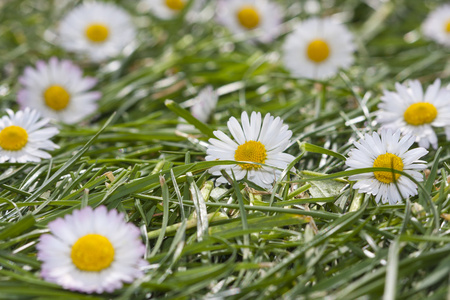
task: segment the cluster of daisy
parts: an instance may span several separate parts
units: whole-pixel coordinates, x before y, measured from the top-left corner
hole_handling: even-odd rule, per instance
[[[49,140],[59,132],[57,128],[53,126],[44,127],[51,121],[57,121],[68,124],[74,124],[96,111],[97,107],[96,101],[101,97],[101,93],[89,90],[96,84],[97,80],[89,77],[83,77],[81,69],[68,60],[59,60],[53,56],[48,63],[38,61],[35,68],[27,67],[19,80],[22,87],[17,96],[17,101],[22,109],[16,113],[7,109],[8,116],[4,116],[0,122],[0,162],[6,161],[23,163],[29,161],[38,162],[43,158],[50,158],[50,155],[42,150],[53,150],[59,147]]]
[[[377,202],[394,204],[405,198],[417,195],[417,182],[423,181],[423,177],[417,170],[425,169],[426,165],[419,159],[429,152],[424,148],[437,148],[438,141],[435,128],[444,128],[448,140],[450,140],[450,90],[441,86],[439,78],[424,93],[421,84],[416,80],[396,85],[396,92],[385,91],[375,117],[380,127],[380,133],[368,134],[355,145],[356,149],[352,149],[346,162],[349,170],[365,168],[388,168],[392,171],[379,171],[351,176],[349,180],[357,182],[352,187],[362,192],[374,195]],[[244,177],[263,188],[271,188],[282,172],[293,160],[292,156],[283,152],[290,143],[291,133],[278,117],[275,121],[269,113],[261,123],[261,115],[253,112],[250,120],[246,112],[242,114],[242,127],[233,116],[228,123],[228,128],[234,140],[218,130],[213,133],[219,139],[210,139],[206,160],[231,160],[248,162],[224,166],[217,166],[210,169],[211,174],[219,176],[217,183],[226,183],[227,179],[220,175],[223,170],[238,181]],[[352,35],[344,25],[340,24],[333,18],[311,18],[295,26],[293,32],[288,35],[283,46],[285,67],[296,77],[323,80],[336,75],[339,70],[350,66],[353,62],[352,52],[356,51]],[[276,21],[279,11],[274,5],[264,1],[222,1],[220,9],[220,20],[236,34],[240,34],[250,30],[260,29],[259,42],[269,42],[280,33],[274,29],[281,27],[272,23],[272,30],[265,30],[265,20]],[[443,44],[450,45],[450,6],[446,5],[431,13],[422,27],[425,35]],[[414,142],[419,144],[419,148],[408,150]],[[269,9],[276,17],[270,18]]]
[[[45,280],[56,283],[67,289],[89,293],[111,292],[122,287],[123,283],[130,283],[143,275],[143,268],[148,263],[143,259],[146,249],[141,240],[139,228],[124,221],[124,215],[114,210],[108,211],[103,205],[95,209],[87,207],[49,223],[50,233],[42,235],[37,245],[38,259],[42,261],[41,275]],[[82,69],[70,61],[53,57],[48,62],[38,61],[35,67],[26,67],[19,81],[21,86],[16,99],[22,110],[16,111],[6,110],[7,114],[0,119],[0,163],[8,161],[12,163],[38,162],[52,157],[46,151],[58,149],[58,145],[49,140],[60,132],[55,126],[48,126],[51,121],[69,124],[77,124],[88,116],[96,112],[101,93],[93,90],[97,82],[95,78],[84,76]],[[97,2],[86,2],[74,9],[59,23],[59,42],[66,50],[78,53],[94,62],[99,62],[117,55],[134,40],[135,32],[131,19],[124,10],[112,4]]]
[[[262,121],[260,113],[253,112],[250,117],[243,111],[241,118],[241,124],[232,116],[228,122],[228,128],[233,138],[233,140],[222,131],[213,132],[217,139],[211,138],[207,150],[206,161],[226,160],[237,161],[235,165],[220,165],[210,168],[209,172],[219,177],[216,182],[220,184],[228,182],[221,172],[225,172],[233,179],[240,180],[245,177],[250,181],[265,189],[271,189],[274,182],[279,179],[282,173],[295,158],[291,155],[284,152],[290,143],[292,133],[279,117],[275,118],[268,113]],[[364,139],[354,143],[356,148],[350,151],[346,164],[349,170],[368,168],[386,168],[390,171],[378,171],[350,176],[348,180],[357,181],[353,187],[363,193],[368,193],[374,195],[377,202],[395,204],[403,199],[417,194],[417,184],[413,181],[420,182],[424,177],[417,171],[427,168],[423,161],[418,160],[429,152],[423,146],[409,150],[417,137],[407,134],[401,137],[401,130],[393,131],[389,129],[382,129],[380,135],[375,132],[371,135],[366,134]],[[405,176],[399,172],[405,173],[409,176]]]
[[[425,148],[437,148],[438,141],[435,129],[442,128],[450,141],[450,90],[441,86],[441,81],[437,80],[424,91],[419,81],[409,81],[404,84],[396,83],[396,92],[385,91],[375,117],[381,128],[379,133],[366,134],[363,139],[355,143],[346,162],[349,170],[368,168],[383,168],[377,171],[349,176],[349,180],[357,182],[352,187],[362,192],[374,195],[377,202],[395,204],[403,199],[417,194],[417,183],[424,179],[419,171],[427,168],[421,158],[429,152]],[[43,262],[41,275],[47,280],[56,283],[67,289],[90,293],[110,292],[140,277],[146,262],[143,258],[145,251],[138,228],[124,221],[124,215],[101,206],[95,209],[87,207],[49,223],[50,233],[42,235],[37,246],[39,259]],[[26,67],[19,80],[21,88],[16,97],[21,110],[16,113],[10,110],[0,120],[0,162],[23,163],[30,161],[35,162],[52,157],[46,151],[58,150],[58,145],[49,140],[60,132],[55,126],[47,126],[52,121],[75,125],[96,112],[101,93],[93,90],[97,82],[95,78],[84,76],[82,69],[70,61],[53,57],[48,62],[38,61],[35,67]],[[217,165],[208,171],[218,177],[217,184],[228,183],[228,176],[235,180],[247,179],[262,188],[270,189],[294,160],[294,156],[284,152],[291,143],[292,132],[280,117],[243,112],[240,123],[234,116],[230,118],[227,125],[232,138],[221,131],[214,131],[215,138],[210,139],[206,152],[208,161],[226,160],[235,161],[233,165]],[[282,49],[285,68],[295,77],[322,80],[335,76],[339,71],[353,65],[356,47],[353,34],[333,17],[313,18],[297,23],[286,37]],[[111,3],[85,2],[68,13],[60,22],[58,30],[58,42],[65,49],[93,62],[98,63],[125,53],[135,47],[136,31],[131,18],[125,10]],[[217,0],[217,20],[236,36],[254,43],[271,43],[284,32],[282,8],[272,0]],[[190,11],[200,11],[205,3],[200,0],[144,0],[156,17],[167,20],[181,17]],[[426,36],[446,46],[450,46],[450,5],[445,5],[431,14],[424,23],[423,31]],[[212,87],[207,87],[188,103],[193,116],[206,123],[217,105],[218,96]],[[189,131],[192,127],[179,125],[178,130]],[[415,141],[420,147],[409,150]]]
[[[350,170],[372,167],[377,168],[388,168],[392,171],[380,171],[350,176],[350,180],[356,181],[353,187],[361,192],[374,195],[377,202],[394,204],[407,197],[418,195],[416,182],[423,182],[423,175],[417,172],[426,168],[425,161],[418,160],[429,152],[425,149],[431,147],[437,150],[438,140],[435,130],[440,128],[444,130],[447,140],[450,140],[450,89],[441,86],[440,78],[438,79],[424,91],[421,83],[417,80],[410,80],[402,84],[396,82],[395,86],[396,92],[385,90],[382,97],[376,113],[376,120],[380,127],[381,133],[366,134],[364,138],[354,144],[356,148],[350,151],[346,164]],[[450,5],[444,5],[431,12],[421,27],[428,38],[446,46],[450,46]],[[414,142],[418,143],[419,147],[408,151]],[[405,172],[407,176],[399,172]]]
[[[394,204],[407,197],[418,195],[417,186],[410,178],[418,182],[423,181],[423,176],[415,170],[426,169],[425,162],[418,160],[427,153],[430,146],[436,149],[438,145],[438,140],[435,130],[442,127],[445,131],[447,140],[450,140],[450,90],[442,87],[439,78],[424,92],[420,82],[416,80],[409,81],[404,84],[396,83],[396,92],[384,91],[376,116],[376,121],[380,124],[381,138],[376,132],[371,135],[366,135],[365,138],[355,144],[356,148],[350,151],[346,164],[350,170],[372,167],[385,168],[405,172],[409,177],[394,171],[388,172],[384,171],[354,175],[348,178],[358,182],[352,187],[362,192],[376,196],[377,203],[381,198],[383,203]],[[419,147],[408,151],[414,142],[418,143]],[[405,135],[400,139],[401,134]]]

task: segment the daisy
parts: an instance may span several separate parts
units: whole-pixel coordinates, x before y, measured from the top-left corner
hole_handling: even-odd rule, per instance
[[[208,171],[214,175],[222,175],[220,170],[224,169],[231,177],[233,172],[236,180],[242,180],[246,175],[248,180],[262,187],[267,189],[271,188],[273,182],[279,178],[283,169],[295,158],[289,154],[283,153],[289,144],[292,133],[279,117],[275,118],[268,113],[262,122],[261,113],[252,112],[250,119],[245,111],[241,116],[241,121],[242,125],[232,116],[227,124],[230,131],[235,140],[233,140],[221,131],[214,131],[214,135],[219,139],[210,138],[206,153],[206,161],[225,160],[232,160],[250,162],[248,163],[240,163],[235,165],[215,166]],[[217,183],[227,183],[225,178],[222,176],[217,179]],[[265,166],[251,163],[252,162],[266,165]]]
[[[353,36],[345,26],[336,22],[331,18],[311,18],[298,25],[291,34],[289,34],[283,46],[283,59],[285,67],[295,76],[301,78],[306,78],[323,80],[336,75],[340,68],[347,68],[354,62],[353,53],[355,50],[355,46],[353,42]]]
[[[446,46],[450,46],[450,4],[445,4],[440,6],[435,10],[428,15],[422,26],[423,33],[429,38],[437,42]]]
[[[104,60],[110,57],[115,57],[128,45],[135,39],[135,30],[130,17],[126,11],[119,7],[111,3],[93,2],[85,2],[74,9],[66,15],[61,22],[59,28],[59,36],[61,45],[67,50],[87,55],[91,60],[96,62]]]
[[[157,18],[164,19],[171,19],[179,16],[189,2],[188,0],[146,0],[146,2],[152,12]]]
[[[211,115],[215,109],[217,105],[218,99],[218,95],[214,90],[212,86],[208,86],[201,90],[195,100],[194,104],[192,105],[190,110],[192,115],[199,120],[205,123],[209,120]]]
[[[364,139],[354,143],[355,149],[351,150],[348,158],[345,163],[351,170],[374,167],[381,168],[390,168],[407,173],[419,182],[423,181],[423,175],[416,170],[422,170],[426,168],[425,162],[418,159],[429,152],[424,148],[420,147],[410,150],[409,149],[416,138],[408,134],[400,139],[401,132],[398,129],[394,134],[392,130],[387,130],[381,130],[381,134],[374,132],[372,135],[366,134]],[[409,178],[400,174],[387,171],[376,171],[372,173],[366,173],[349,176],[349,180],[357,182],[353,186],[354,189],[358,189],[362,193],[368,193],[374,195],[377,203],[381,200],[384,203],[394,204],[401,201],[402,198],[413,196],[418,194],[417,185]]]
[[[379,110],[376,117],[377,122],[381,124],[381,128],[401,129],[402,133],[406,134],[410,134],[416,137],[416,141],[422,147],[429,148],[430,144],[436,149],[438,144],[438,140],[433,127],[446,127],[447,135],[447,139],[450,139],[450,90],[441,87],[441,83],[438,78],[424,93],[420,82],[416,80],[406,82],[404,85],[396,83],[396,92],[384,91],[384,95],[381,98],[382,102],[378,105]]]
[[[195,99],[193,99],[193,103],[190,109],[191,114],[200,121],[204,123],[207,123],[216,107],[218,100],[218,95],[214,90],[212,86],[208,86],[201,90]],[[180,123],[177,127],[178,130],[185,131],[191,131],[196,128],[191,125]]]
[[[42,61],[38,61],[35,68],[27,67],[19,80],[23,87],[18,93],[18,101],[21,107],[30,107],[36,109],[44,116],[54,120],[69,124],[74,124],[96,111],[97,107],[96,101],[101,97],[101,93],[89,91],[97,82],[96,78],[87,77],[83,77],[81,69],[77,66],[66,60],[59,61],[56,57],[52,57],[48,64]]]
[[[19,111],[15,114],[11,109],[6,109],[8,116],[3,116],[0,120],[0,164],[8,161],[12,163],[24,163],[29,161],[36,162],[40,162],[42,158],[46,160],[52,156],[43,150],[51,151],[60,147],[49,140],[59,132],[55,127],[42,128],[50,121],[47,119],[40,119],[40,115],[37,111],[27,108],[23,111]]]
[[[123,282],[129,283],[143,274],[139,267],[146,265],[146,261],[141,258],[145,252],[145,247],[140,238],[140,231],[135,225],[125,222],[123,214],[113,210],[107,211],[106,207],[101,206],[93,210],[90,206],[79,210],[74,210],[72,214],[48,223],[50,234],[41,235],[37,248],[37,258],[42,261],[41,275],[47,281],[56,283],[67,289],[89,293],[111,292],[122,287]]]
[[[269,43],[279,36],[281,32],[282,11],[278,4],[273,3],[268,0],[220,0],[217,5],[217,15],[218,21],[228,28],[232,32],[235,34],[245,34],[250,31],[257,30],[257,40],[263,43]]]

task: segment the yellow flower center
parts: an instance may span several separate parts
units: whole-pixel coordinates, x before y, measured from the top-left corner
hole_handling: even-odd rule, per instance
[[[437,117],[438,112],[436,108],[433,104],[425,102],[419,102],[411,105],[405,110],[404,115],[404,121],[411,125],[417,126],[430,123]]]
[[[450,21],[449,19],[446,23],[445,30],[447,34],[450,34]]]
[[[237,14],[237,17],[240,24],[244,27],[248,29],[253,29],[258,26],[260,22],[260,18],[259,14],[257,10],[254,6],[250,5],[245,5],[240,8],[240,9]]]
[[[234,158],[238,161],[249,161],[264,164],[267,157],[267,155],[265,147],[262,143],[258,141],[254,141],[250,140],[241,145],[239,145],[235,152]],[[252,164],[240,164],[241,168],[247,170],[252,170],[259,169],[263,166]]]
[[[79,269],[83,271],[97,271],[97,272],[109,267],[112,262],[113,262],[115,253],[114,248],[110,241],[105,237],[101,235],[97,234],[87,234],[76,241],[72,247],[71,252],[71,258],[74,265]]]
[[[324,61],[329,57],[330,51],[329,45],[325,41],[320,39],[316,39],[309,43],[308,47],[307,48],[307,54],[308,58],[316,63],[320,63]]]
[[[181,0],[165,0],[166,6],[173,10],[175,10],[179,11],[183,9],[185,5],[185,2]]]
[[[15,151],[21,150],[28,142],[28,135],[26,130],[18,126],[13,125],[4,128],[0,133],[0,147],[4,149],[4,150]]]
[[[98,43],[104,42],[108,37],[109,35],[109,31],[108,27],[104,24],[100,23],[93,23],[87,27],[85,32],[88,39],[93,42]]]
[[[57,85],[53,85],[46,89],[44,93],[44,98],[46,105],[54,110],[58,111],[63,109],[66,108],[69,103],[70,99],[70,95],[66,90],[66,89],[61,86]]]
[[[387,154],[382,154],[377,157],[373,163],[373,167],[390,168],[400,171],[403,171],[403,163],[401,158],[395,155],[390,153],[385,153]],[[402,175],[400,174],[387,171],[374,171],[375,178],[381,182],[388,184],[392,183],[398,179]]]

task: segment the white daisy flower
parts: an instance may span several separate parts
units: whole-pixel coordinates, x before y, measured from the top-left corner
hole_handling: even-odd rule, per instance
[[[30,107],[36,109],[45,117],[65,123],[70,124],[76,123],[97,110],[97,100],[101,97],[101,93],[89,91],[97,82],[96,78],[88,77],[83,77],[81,69],[68,60],[57,61],[59,60],[53,56],[47,65],[44,61],[38,61],[35,68],[27,67],[19,80],[23,87],[18,93],[18,103],[23,107]]]
[[[274,181],[278,179],[282,172],[295,158],[291,155],[283,152],[289,144],[292,133],[279,117],[275,118],[268,113],[262,122],[261,113],[252,112],[250,119],[245,111],[241,116],[242,127],[235,117],[231,117],[227,124],[230,131],[235,140],[233,140],[221,131],[214,131],[214,135],[219,139],[209,138],[210,145],[207,148],[206,161],[225,160],[232,160],[250,162],[243,164],[217,166],[211,167],[208,171],[214,175],[221,175],[220,170],[224,169],[231,177],[234,172],[236,180],[242,180],[246,175],[248,180],[262,187],[267,189],[271,188]],[[217,183],[227,183],[225,178],[222,176],[217,179]],[[267,165],[265,166],[250,163],[252,162]]]
[[[145,247],[140,238],[140,231],[135,225],[125,222],[123,214],[113,210],[107,211],[106,207],[101,206],[93,210],[90,206],[79,210],[74,210],[72,214],[48,223],[51,234],[42,235],[37,246],[37,258],[42,261],[41,274],[46,281],[53,282],[60,285],[66,289],[89,293],[111,292],[122,287],[124,281],[128,283],[143,275],[141,267],[147,263],[142,258],[145,252]]]
[[[58,33],[61,44],[66,50],[87,55],[91,60],[96,62],[104,60],[108,58],[117,56],[122,50],[134,40],[135,36],[135,29],[127,12],[121,8],[111,3],[93,2],[85,2],[75,8],[67,14],[60,24]]]
[[[189,2],[188,0],[146,0],[145,2],[149,7],[151,11],[157,18],[164,19],[169,19],[176,18],[183,10]]]
[[[245,34],[249,32],[256,31],[256,39],[263,43],[269,43],[279,36],[281,32],[281,25],[283,16],[281,8],[276,4],[267,0],[220,0],[217,4],[217,8],[216,12],[218,21],[228,28],[232,32],[235,34]]]
[[[43,159],[51,158],[51,155],[42,150],[51,151],[60,147],[49,140],[59,132],[57,128],[53,127],[42,128],[50,121],[47,119],[40,119],[40,115],[37,111],[27,108],[23,111],[19,111],[16,113],[9,109],[6,110],[8,116],[3,116],[0,120],[0,164],[8,161],[12,163],[24,163],[30,161],[35,162],[39,162]]]
[[[423,181],[423,175],[416,170],[425,170],[426,164],[418,159],[427,154],[428,152],[425,148],[419,147],[415,149],[409,150],[415,139],[415,136],[407,135],[400,139],[401,130],[397,130],[394,134],[392,130],[381,130],[380,136],[375,131],[372,135],[366,134],[365,138],[354,143],[355,149],[351,150],[348,158],[345,163],[349,168],[348,170],[376,167],[381,168],[392,168],[396,170],[405,172],[419,182]],[[394,204],[401,201],[401,199],[416,195],[418,194],[417,185],[409,178],[400,174],[387,171],[375,171],[377,172],[359,174],[350,176],[349,180],[357,182],[353,185],[353,189],[358,189],[362,193],[368,193],[374,195],[377,203],[381,200],[384,203]]]
[[[218,99],[218,94],[214,90],[212,86],[208,86],[201,90],[195,99],[193,99],[193,103],[190,109],[191,114],[196,118],[202,122],[207,123],[215,109],[217,105]],[[180,123],[177,127],[177,130],[184,131],[190,131],[195,130],[195,127],[189,124]],[[180,117],[181,121],[184,120]]]
[[[353,36],[349,30],[343,25],[338,23],[332,18],[311,18],[298,25],[291,34],[289,34],[283,46],[283,59],[285,67],[295,76],[301,78],[306,78],[324,80],[337,74],[340,68],[348,68],[354,61],[353,53],[355,50],[355,46],[353,42]]]
[[[428,87],[424,94],[421,83],[416,80],[406,82],[404,85],[396,83],[396,92],[384,91],[384,95],[381,98],[382,102],[378,105],[379,110],[376,118],[377,122],[381,124],[381,128],[389,128],[393,130],[401,129],[402,133],[406,134],[410,134],[416,137],[416,141],[422,147],[429,148],[430,144],[436,149],[438,144],[438,140],[433,127],[446,127],[447,139],[450,139],[450,90],[441,87],[441,83],[438,78],[433,84]]]
[[[205,123],[209,120],[217,105],[218,99],[218,95],[214,90],[212,86],[207,86],[199,92],[198,96],[196,97],[195,101],[190,110],[192,115],[199,120]]]
[[[440,6],[430,13],[424,22],[422,26],[423,33],[429,38],[439,43],[450,47],[450,4],[445,4]]]

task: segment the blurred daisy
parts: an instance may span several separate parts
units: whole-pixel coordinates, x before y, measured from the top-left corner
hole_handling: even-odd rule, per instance
[[[145,247],[142,243],[139,229],[132,224],[125,222],[123,214],[113,210],[107,211],[106,207],[101,206],[93,210],[90,206],[79,210],[74,210],[72,214],[48,223],[50,234],[42,235],[36,247],[38,251],[37,256],[42,262],[41,275],[45,280],[56,283],[67,289],[89,293],[111,292],[122,287],[122,282],[129,283],[143,274],[139,267],[146,265],[146,261],[142,259],[145,252]]]
[[[450,4],[445,4],[440,6],[430,13],[424,22],[422,26],[423,33],[429,38],[439,43],[450,47]]]
[[[68,124],[73,124],[81,120],[96,111],[97,107],[96,101],[101,97],[101,92],[88,92],[97,82],[96,78],[87,77],[83,77],[81,69],[77,66],[66,60],[58,61],[58,59],[53,57],[48,64],[42,61],[37,61],[36,68],[27,67],[19,81],[23,85],[23,89],[18,92],[18,101],[21,107],[30,107],[36,109],[44,116]]]
[[[195,99],[193,99],[193,103],[190,109],[191,114],[200,121],[204,123],[207,123],[215,109],[218,101],[218,95],[214,90],[212,86],[208,86],[201,90]],[[189,124],[180,123],[177,127],[177,130],[186,131],[190,131],[195,130],[195,127]],[[183,119],[180,120],[183,121]]]
[[[410,134],[416,137],[416,141],[422,147],[429,148],[430,144],[436,149],[438,144],[438,140],[433,127],[446,127],[447,135],[447,139],[450,139],[450,90],[441,87],[441,83],[438,78],[433,84],[429,86],[424,94],[421,83],[416,80],[406,82],[404,85],[396,83],[396,92],[384,91],[384,95],[381,98],[382,102],[378,105],[377,122],[381,124],[381,128],[400,129],[405,134]]]
[[[269,43],[279,36],[281,32],[282,11],[278,4],[273,3],[268,0],[220,0],[217,4],[217,15],[218,21],[228,28],[232,32],[235,34],[244,34],[250,31],[257,30],[257,40],[264,43]]]
[[[353,53],[355,50],[355,46],[353,42],[353,36],[345,26],[336,22],[331,18],[311,18],[298,25],[291,34],[289,34],[283,46],[283,59],[285,67],[290,71],[292,75],[301,78],[306,78],[324,80],[337,74],[340,68],[347,68],[354,62]]]
[[[126,11],[119,7],[111,3],[95,2],[85,2],[69,12],[61,22],[59,28],[59,37],[62,45],[66,50],[87,55],[93,61],[97,62],[108,58],[117,56],[122,50],[134,40],[135,36],[135,30],[130,17]]]
[[[0,164],[8,161],[12,163],[16,162],[23,163],[30,161],[35,162],[40,162],[42,158],[47,159],[52,156],[43,150],[51,151],[60,147],[49,140],[59,132],[55,127],[42,128],[50,121],[47,119],[40,119],[40,115],[37,111],[27,108],[23,111],[19,111],[16,113],[9,109],[6,110],[8,116],[3,116],[0,120]]]
[[[278,179],[281,173],[294,158],[292,155],[283,152],[289,144],[292,133],[279,117],[275,118],[268,113],[262,122],[261,113],[252,112],[250,119],[245,111],[241,116],[241,121],[242,125],[232,116],[227,124],[230,131],[235,140],[233,140],[221,131],[214,131],[214,135],[219,139],[209,138],[210,145],[207,148],[206,161],[225,160],[232,160],[249,162],[234,165],[214,166],[208,170],[214,175],[221,175],[220,170],[224,169],[230,176],[234,172],[236,180],[242,180],[246,175],[248,180],[262,187],[267,189],[271,188],[274,181]],[[222,175],[217,181],[219,183],[228,183]],[[266,166],[255,164],[251,162],[268,165]]]
[[[149,7],[152,12],[157,18],[164,19],[171,19],[177,17],[181,13],[188,3],[188,0],[146,0],[145,2]]]
[[[401,132],[398,130],[394,133],[390,130],[382,130],[380,135],[375,132],[372,135],[366,134],[364,139],[354,143],[355,149],[351,150],[348,158],[345,163],[351,170],[374,167],[383,168],[390,168],[407,173],[419,182],[423,181],[423,175],[416,170],[422,170],[426,168],[425,162],[418,159],[429,152],[421,147],[415,149],[409,150],[415,139],[416,138],[408,134],[400,139]],[[353,189],[358,189],[362,193],[368,193],[374,195],[377,203],[381,200],[384,203],[394,204],[401,201],[401,199],[412,196],[417,195],[417,185],[409,178],[400,174],[387,171],[375,171],[377,172],[359,174],[350,176],[349,180],[357,182],[353,185]]]

